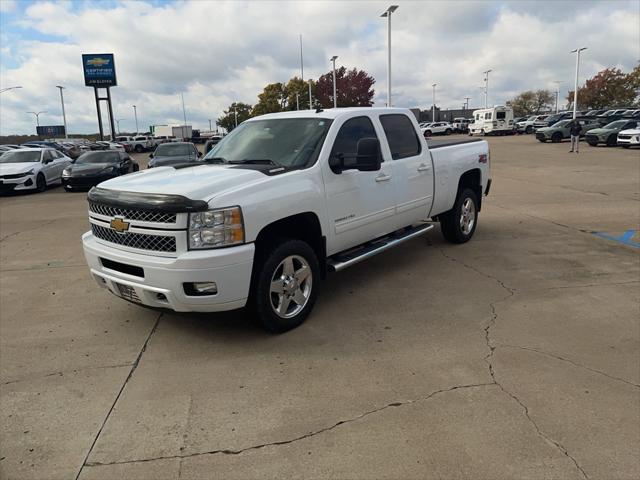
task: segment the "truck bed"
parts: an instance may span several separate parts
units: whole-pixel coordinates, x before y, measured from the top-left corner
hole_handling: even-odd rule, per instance
[[[436,140],[432,139],[428,139],[427,142],[428,145],[431,150],[439,148],[451,146],[468,143],[478,142],[484,140],[481,138],[476,138],[462,139],[457,138],[453,139],[438,139]]]

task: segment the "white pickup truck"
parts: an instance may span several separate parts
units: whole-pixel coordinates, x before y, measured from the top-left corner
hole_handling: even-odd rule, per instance
[[[346,108],[269,114],[247,120],[216,145],[197,167],[191,164],[155,168],[106,181],[88,192],[90,231],[82,236],[85,255],[94,279],[117,296],[144,305],[181,311],[215,312],[248,307],[267,330],[282,332],[300,325],[313,309],[319,285],[329,272],[336,272],[431,230],[438,220],[445,239],[459,244],[473,237],[484,195],[488,194],[491,183],[488,144],[481,139],[445,141],[428,145],[410,110],[390,108]]]

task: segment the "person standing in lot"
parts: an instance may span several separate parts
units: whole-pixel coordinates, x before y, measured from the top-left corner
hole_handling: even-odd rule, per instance
[[[582,128],[579,122],[575,120],[573,120],[570,126],[570,130],[571,148],[570,153],[574,152],[575,147],[575,153],[579,153],[579,145],[580,135]]]

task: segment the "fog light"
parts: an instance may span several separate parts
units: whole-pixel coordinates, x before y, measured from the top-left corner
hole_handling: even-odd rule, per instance
[[[24,182],[25,187],[26,186],[31,186],[33,183],[32,179],[30,178],[28,179]]]
[[[185,283],[184,288],[185,294],[191,296],[199,296],[214,295],[218,293],[217,286],[216,282],[195,282],[191,283]]]

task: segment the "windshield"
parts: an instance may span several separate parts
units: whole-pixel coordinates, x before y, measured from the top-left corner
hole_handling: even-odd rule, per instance
[[[20,163],[39,162],[41,153],[40,151],[21,151],[13,150],[8,152],[7,152],[0,157],[0,163]]]
[[[562,120],[552,125],[554,127],[563,127],[569,124],[572,120]]]
[[[119,163],[119,154],[116,152],[112,152],[96,151],[94,152],[87,152],[78,157],[75,163],[78,164],[88,164],[111,163]]]
[[[545,119],[548,122],[555,122],[560,119],[561,115],[557,114],[559,115],[552,115]]]
[[[154,156],[170,156],[191,155],[195,155],[194,149],[191,145],[187,144],[163,144],[158,146],[154,153]]]
[[[319,149],[331,123],[331,120],[320,118],[292,118],[290,119],[279,119],[257,120],[244,123],[235,129],[215,146],[205,157],[205,161],[209,159],[237,163],[254,161],[258,160],[269,161],[281,166],[303,166],[312,163],[319,152]]]
[[[620,129],[629,121],[625,120],[618,120],[620,121],[615,121],[608,124],[603,127],[605,129]]]

